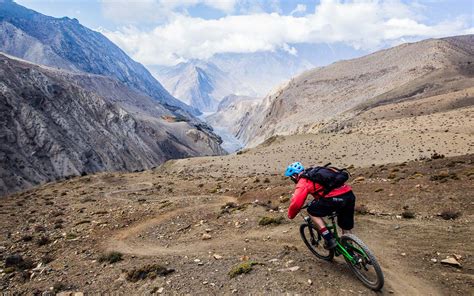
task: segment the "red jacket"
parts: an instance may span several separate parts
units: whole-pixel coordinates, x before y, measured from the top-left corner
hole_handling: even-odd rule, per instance
[[[308,194],[312,194],[315,199],[324,198],[335,197],[346,193],[352,190],[351,186],[347,185],[342,186],[333,190],[326,195],[320,194],[319,192],[322,188],[322,186],[309,180],[305,178],[299,178],[299,179],[296,185],[295,191],[293,194],[288,211],[288,218],[293,219],[299,212],[301,208],[304,204]]]

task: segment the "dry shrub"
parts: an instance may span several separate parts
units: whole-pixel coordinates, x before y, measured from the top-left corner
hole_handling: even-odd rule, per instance
[[[441,217],[446,220],[453,220],[459,218],[461,215],[461,213],[462,212],[449,209],[444,209],[440,214]]]
[[[148,278],[153,279],[157,277],[158,276],[165,276],[175,271],[174,269],[168,269],[158,264],[151,264],[142,267],[131,270],[127,273],[127,280],[132,282],[136,282],[139,280],[143,280]]]
[[[274,217],[264,216],[259,221],[259,225],[263,226],[273,224],[278,225],[282,223],[283,219],[283,217],[279,216],[278,217]]]
[[[123,260],[123,254],[119,252],[113,251],[102,254],[98,259],[98,261],[102,263],[105,262],[112,264],[120,261]]]
[[[415,218],[416,215],[414,211],[408,210],[404,210],[406,211],[402,212],[402,217],[406,219],[411,219]]]

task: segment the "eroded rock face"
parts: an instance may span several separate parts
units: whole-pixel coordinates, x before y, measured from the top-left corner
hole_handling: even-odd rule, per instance
[[[157,165],[168,159],[202,155],[215,155],[224,153],[220,146],[220,138],[211,133],[208,126],[182,118],[178,121],[170,122],[163,118],[176,118],[175,114],[145,94],[134,91],[117,81],[103,76],[66,72],[12,59],[0,54],[0,195],[9,192],[56,179],[107,170],[125,170],[129,171],[146,169]]]

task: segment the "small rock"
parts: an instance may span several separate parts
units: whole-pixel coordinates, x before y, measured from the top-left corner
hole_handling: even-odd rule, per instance
[[[398,226],[397,224],[394,228],[395,230],[399,230],[400,228],[399,224]],[[401,215],[400,218],[401,220]]]
[[[301,268],[299,266],[296,266],[288,268],[288,270],[293,272],[298,270]]]
[[[460,260],[462,257],[462,256],[457,254],[453,254],[453,256],[456,260]]]
[[[201,262],[201,260],[199,259],[194,259],[194,262],[197,263]]]
[[[449,257],[440,261],[442,262],[440,263],[450,265],[452,266],[461,267],[461,265],[455,258]]]
[[[309,285],[312,285],[312,281],[313,280],[309,279],[307,281]]]
[[[432,258],[431,260],[430,258],[431,262],[436,263],[437,261],[437,259],[436,258]]]
[[[157,293],[161,294],[164,290],[164,287],[160,287],[157,291]]]
[[[250,259],[249,256],[245,255],[241,257],[240,260],[243,261],[248,261]]]
[[[401,256],[406,256],[406,253],[401,253]]]
[[[82,292],[76,292],[72,295],[75,296],[84,296],[84,293]]]
[[[212,238],[212,236],[206,233],[202,235],[202,240],[208,240]]]
[[[219,260],[223,258],[221,255],[215,254],[213,255],[214,259]]]
[[[230,292],[233,294],[238,292],[238,290],[236,289],[234,289]]]
[[[353,182],[360,182],[365,180],[365,177],[361,176],[360,176],[356,178],[355,178]]]

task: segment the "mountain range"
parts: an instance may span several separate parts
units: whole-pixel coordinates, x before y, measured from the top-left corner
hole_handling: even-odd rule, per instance
[[[75,71],[79,71],[113,77],[130,87],[138,89],[173,109],[178,107],[193,114],[200,113],[172,97],[150,73],[144,66],[134,61],[117,46],[100,33],[89,29],[81,25],[78,20],[65,17],[59,19],[44,15],[17,4],[12,1],[5,1],[0,4],[0,51],[16,56],[35,63]]]
[[[0,6],[0,51],[6,53],[0,56],[0,99],[2,119],[0,127],[0,134],[4,141],[0,144],[1,170],[0,195],[56,179],[103,171],[142,170],[156,166],[171,158],[223,154],[224,150],[220,146],[222,140],[214,134],[211,127],[196,117],[200,112],[171,96],[144,66],[134,61],[104,36],[83,26],[75,19],[63,18],[59,19],[43,15],[10,1],[1,1]]]
[[[279,89],[267,96],[253,111],[247,123],[242,125],[237,133],[240,140],[250,146],[254,146],[273,136],[337,131],[354,126],[371,111],[381,106],[390,106],[393,114],[389,117],[414,116],[400,110],[403,102],[412,101],[423,102],[420,108],[426,108],[426,113],[443,111],[473,105],[474,101],[468,90],[474,85],[473,75],[474,71],[474,35],[467,35],[438,39],[430,39],[414,43],[404,44],[359,58],[337,62],[327,66],[313,69],[295,77]],[[426,98],[456,93],[454,97],[445,98],[451,102],[439,110],[432,108],[432,101]],[[411,112],[415,114],[421,110]]]
[[[284,82],[299,73],[313,67],[309,61],[283,51],[273,51],[275,52],[235,53],[217,54],[207,60],[191,60],[171,67],[161,66],[148,66],[154,75],[173,96],[203,112],[215,112],[219,102],[228,95],[262,97],[269,93],[274,87]]]
[[[150,67],[152,72],[163,84],[166,89],[177,98],[189,105],[203,112],[210,112],[215,111],[220,100],[224,97],[230,94],[241,93],[250,94],[254,93],[250,87],[246,87],[240,82],[235,79],[231,78],[229,74],[224,72],[211,62],[197,60],[193,60],[188,62],[178,64],[172,67]]]

